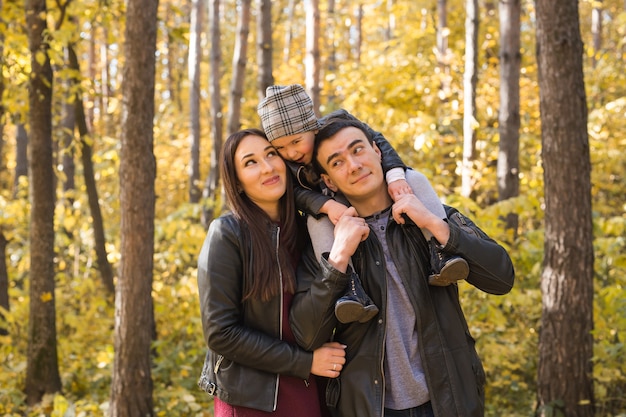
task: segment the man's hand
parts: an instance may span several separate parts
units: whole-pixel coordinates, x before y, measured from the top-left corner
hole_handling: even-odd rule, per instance
[[[334,241],[328,259],[329,263],[335,268],[342,272],[346,271],[350,257],[354,254],[359,244],[367,238],[370,231],[369,227],[363,218],[359,217],[354,207],[349,207],[343,214],[335,226],[334,233]]]
[[[398,199],[392,206],[392,215],[395,221],[400,224],[405,224],[405,219],[401,216],[405,214],[419,227],[423,229],[428,229],[438,241],[441,245],[445,245],[449,239],[450,231],[448,224],[442,219],[438,217],[424,206],[422,202],[413,194],[405,194]]]
[[[398,179],[388,184],[388,192],[391,197],[393,201],[397,201],[402,195],[409,194],[413,194],[413,190],[411,188],[408,184],[406,180],[402,179]]]
[[[346,361],[345,358],[345,350],[346,346],[336,342],[330,342],[324,344],[313,352],[313,359],[311,369],[312,374],[320,376],[334,378],[338,377]]]

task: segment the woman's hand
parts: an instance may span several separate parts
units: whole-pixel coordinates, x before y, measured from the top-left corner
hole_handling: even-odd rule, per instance
[[[345,358],[345,350],[346,346],[336,342],[328,342],[313,352],[313,360],[311,368],[311,373],[320,376],[334,378],[338,377],[346,361]]]

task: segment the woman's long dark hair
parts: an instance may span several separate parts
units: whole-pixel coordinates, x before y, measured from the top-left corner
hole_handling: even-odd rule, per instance
[[[240,188],[234,161],[235,153],[243,139],[249,136],[258,136],[268,140],[263,131],[259,129],[251,128],[238,131],[229,136],[224,144],[220,161],[220,171],[227,200],[231,210],[240,223],[242,231],[248,233],[252,248],[251,257],[253,277],[249,277],[243,296],[243,300],[250,298],[260,299],[266,301],[280,293],[280,275],[282,270],[283,289],[291,293],[295,292],[295,274],[292,260],[297,258],[299,247],[297,212],[295,206],[294,192],[290,174],[287,168],[286,181],[287,185],[285,194],[280,198],[279,203],[280,240],[278,250],[280,269],[276,259],[277,254],[269,232],[272,222],[269,216],[253,202],[249,198]]]

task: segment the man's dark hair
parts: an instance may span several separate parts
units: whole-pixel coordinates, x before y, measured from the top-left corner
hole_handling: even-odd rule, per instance
[[[333,136],[341,130],[345,128],[352,127],[356,128],[362,131],[370,143],[371,145],[373,143],[373,139],[366,125],[358,120],[354,119],[332,118],[327,120],[315,136],[315,140],[312,161],[313,166],[317,172],[327,174],[326,170],[322,167],[317,158],[319,146],[326,140]]]

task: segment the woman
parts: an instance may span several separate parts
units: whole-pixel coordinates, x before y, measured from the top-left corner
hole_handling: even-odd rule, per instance
[[[202,388],[215,397],[215,417],[282,416],[320,417],[323,411],[318,396],[318,387],[313,375],[337,378],[345,361],[345,346],[335,343],[328,343],[313,352],[307,352],[296,345],[289,325],[288,314],[295,287],[295,270],[302,247],[308,242],[302,234],[294,201],[292,187],[285,163],[259,129],[246,129],[231,135],[223,146],[220,169],[226,195],[232,212],[221,216],[212,222],[200,254],[198,273],[198,281],[204,336],[209,348],[199,383]]]

